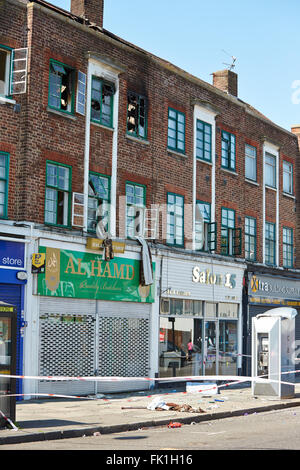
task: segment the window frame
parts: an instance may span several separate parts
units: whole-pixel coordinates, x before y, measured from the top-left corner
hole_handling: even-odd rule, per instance
[[[244,235],[245,241],[244,240],[245,246],[245,259],[249,260],[250,261],[256,261],[257,255],[257,220],[255,217],[247,216],[246,214],[245,219],[245,237]],[[251,257],[251,252],[250,248],[253,243],[254,245],[254,250],[253,257]],[[254,227],[250,227],[250,225],[247,225],[247,220],[249,221],[253,221],[254,223]],[[254,229],[254,233],[248,232],[247,228]],[[246,249],[247,245],[249,246],[249,250]],[[246,255],[249,253],[249,256]]]
[[[48,106],[49,108],[68,115],[74,115],[75,93],[75,69],[72,67],[68,65],[54,59],[50,59],[49,66],[49,71],[48,94]],[[70,107],[69,111],[67,108],[66,110],[61,108],[61,98],[60,101],[60,106],[58,107],[51,104],[50,100],[51,96],[57,96],[50,93],[51,83],[51,74],[55,75],[51,72],[51,67],[53,64],[57,64],[57,65],[61,66],[69,72],[71,76],[71,81],[72,89],[70,94],[71,100]],[[61,89],[60,91],[60,97],[61,95]]]
[[[46,163],[45,187],[45,191],[44,214],[44,224],[48,225],[67,228],[71,228],[71,216],[72,194],[72,166],[58,162],[47,160]],[[66,224],[61,224],[57,223],[57,208],[58,200],[56,203],[56,212],[55,210],[56,218],[56,223],[46,221],[46,212],[50,212],[46,210],[47,193],[47,189],[64,192],[68,194],[67,201],[67,220]],[[69,171],[69,182],[68,186],[69,186],[67,190],[61,189],[55,186],[49,185],[47,184],[48,170],[48,165],[53,165],[59,168],[60,167],[67,168]]]
[[[138,139],[147,140],[148,134],[148,101],[146,97],[140,94],[131,91],[127,93],[127,103],[126,126],[126,135],[134,137]],[[134,96],[136,98],[137,102],[138,114],[137,119],[137,123],[135,126],[136,130],[132,132],[128,129],[129,117],[129,101],[130,95]],[[144,115],[143,117],[145,122],[144,127],[144,135],[141,135],[139,131],[141,114],[140,113],[140,109],[141,107],[140,102],[143,98],[144,102]]]
[[[5,177],[0,177],[0,181],[4,181],[5,183],[4,199],[3,210],[3,215],[0,215],[0,219],[7,219],[8,217],[8,198],[9,178],[9,169],[10,157],[9,153],[0,151],[0,155],[4,156],[5,160]]]
[[[277,160],[276,155],[266,151],[265,154],[264,164],[265,186],[267,186],[274,189],[277,189],[277,183],[276,170]],[[267,181],[267,173],[266,169],[268,168],[272,168],[272,174],[273,172],[272,179],[275,180],[271,182]],[[267,158],[268,158],[271,157],[274,163],[274,165],[268,162],[267,164]]]
[[[252,181],[257,182],[257,148],[254,146],[247,143],[245,143],[245,178]],[[248,173],[247,175],[247,167],[249,171],[249,165],[247,165],[247,161],[248,163],[250,161],[251,161],[252,165],[254,161],[255,177],[251,176],[250,177]],[[247,149],[253,149],[255,152],[255,156],[251,155],[252,154],[247,153]]]
[[[224,130],[221,130],[221,167],[228,170],[229,171],[235,171],[236,169],[236,138],[235,134],[229,132]],[[225,149],[223,145],[225,141],[227,146],[228,144],[228,149]],[[228,139],[224,139],[224,135],[228,137]],[[232,146],[234,146],[234,150],[232,150]],[[225,164],[224,162],[225,159]],[[227,165],[226,163],[227,160]]]
[[[208,252],[209,250],[209,225],[211,222],[211,203],[203,201],[197,200],[196,202],[196,206],[204,206],[210,210],[206,212],[208,213],[209,211],[209,217],[203,217],[204,227],[204,240],[203,247],[200,249],[196,247],[197,245],[197,232],[196,225],[197,227],[197,222],[195,219],[195,250],[198,251]],[[200,211],[203,216],[203,211],[199,208]]]
[[[283,226],[283,230],[282,235],[283,236],[282,240],[283,250],[282,248],[283,263],[283,267],[286,268],[293,268],[294,266],[294,232],[293,228]],[[285,231],[286,231],[290,232],[291,242],[289,242],[285,241]],[[290,256],[291,262],[292,263],[284,262],[289,259]]]
[[[90,185],[91,177],[92,175],[97,177],[106,179],[108,184],[108,195],[107,199],[106,199],[88,194],[88,206],[87,210],[88,214],[88,232],[94,233],[96,232],[96,228],[95,226],[95,230],[89,228],[89,220],[93,220],[94,219],[89,219],[89,208],[90,210],[89,203],[90,199],[97,200],[98,202],[101,201],[105,201],[108,205],[108,220],[106,229],[107,233],[109,231],[110,221],[110,213],[111,191],[111,180],[110,176],[98,173],[99,172],[89,171],[89,187],[90,189]],[[97,217],[97,211],[100,204],[98,204],[96,210],[96,215]],[[97,227],[97,222],[98,224],[97,218],[96,218],[95,222]],[[103,219],[106,215],[102,215]]]
[[[294,193],[294,168],[293,163],[283,160],[283,168],[282,166],[283,172],[283,181],[282,179],[283,187],[283,192],[286,194],[293,195]],[[285,187],[285,175],[287,175],[289,180],[289,185],[291,189],[292,190],[286,190]],[[285,170],[285,166],[289,166],[289,170],[287,171]]]
[[[134,222],[135,216],[136,215],[128,215],[128,208],[131,207],[139,208],[142,210],[143,214],[142,219],[139,223],[143,223],[144,219],[144,211],[146,207],[146,185],[130,181],[126,181],[125,184],[126,209],[126,215],[125,213],[126,221],[126,237],[129,238],[133,238],[137,236],[135,232],[133,236],[129,233],[128,229],[132,227],[128,224],[128,219],[133,220]],[[142,188],[143,190],[143,203],[142,205],[136,204],[136,200],[134,203],[128,203],[127,200],[127,187],[129,187],[130,186],[134,188],[134,194],[137,187],[138,188]],[[133,197],[136,197],[135,193]],[[134,228],[135,230],[135,225]]]
[[[5,93],[3,94],[0,93],[0,97],[3,98],[9,99],[12,97],[11,90],[11,84],[12,76],[11,78],[12,68],[12,62],[14,53],[13,49],[7,46],[0,44],[0,50],[3,50],[6,54],[5,75],[5,79],[4,83],[5,89]]]
[[[90,116],[91,122],[105,127],[111,129],[113,128],[113,115],[114,101],[115,87],[114,83],[107,80],[101,77],[95,76],[97,75],[92,75],[91,84],[91,91],[90,112]],[[110,121],[108,125],[103,119],[103,86],[108,86],[112,88],[112,93],[110,96],[110,105],[109,103],[110,111]],[[93,91],[99,92],[101,96],[100,107],[100,119],[93,118],[92,113],[92,109]],[[93,87],[93,84],[95,81],[99,82],[101,85],[100,91]]]
[[[276,266],[276,224],[271,222],[265,222],[265,264],[271,266]],[[273,231],[274,238],[267,237],[268,233],[270,233],[270,227],[273,227],[272,231]],[[271,249],[273,246],[273,253],[274,251],[273,259],[271,259]]]
[[[202,161],[208,162],[212,162],[212,126],[211,124],[206,122],[199,119],[197,119],[196,122],[196,158]],[[205,141],[205,135],[209,134],[210,138],[209,146],[210,146],[209,150],[205,150],[205,144],[209,143]],[[205,132],[206,125],[208,127],[210,132],[209,133]],[[203,126],[202,130],[198,128],[199,123]],[[209,157],[207,158],[205,157],[205,153],[209,152]],[[198,146],[200,142],[203,146],[202,149]],[[201,154],[203,155],[199,155],[199,153]],[[201,138],[198,137],[201,136]]]
[[[184,196],[176,193],[171,192],[167,192],[167,221],[166,244],[171,246],[180,247],[184,247]],[[182,243],[176,243],[176,231],[174,230],[174,234],[172,238],[175,239],[173,243],[169,241],[170,239],[169,234],[169,230],[168,230],[170,226],[174,226],[174,229],[177,227],[176,221],[178,217],[175,212],[176,211],[171,211],[169,210],[169,206],[176,206],[176,197],[180,198],[182,202],[182,227],[181,231],[182,231],[181,237],[182,239]],[[169,203],[169,197],[171,196],[175,197],[175,202],[173,203]],[[174,218],[174,223],[170,225],[169,218],[171,214]]]
[[[168,107],[168,128],[167,143],[167,147],[169,150],[185,154],[186,142],[186,138],[185,134],[186,130],[186,118],[185,113],[182,112],[171,107]],[[183,132],[178,130],[179,124],[182,124],[184,128]],[[175,146],[170,145],[169,140],[170,139],[175,140]],[[169,131],[174,131],[175,133],[175,137],[171,137],[169,133]],[[174,130],[171,126],[170,128],[170,121],[175,123],[175,128]],[[178,119],[181,115],[183,118],[183,124],[179,123],[179,119]],[[183,149],[179,148],[178,143],[179,142],[183,142]],[[176,118],[170,116],[171,111],[172,112],[176,113]],[[179,134],[183,134],[183,140],[179,139]]]

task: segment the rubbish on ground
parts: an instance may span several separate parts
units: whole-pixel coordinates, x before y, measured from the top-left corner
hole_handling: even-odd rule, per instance
[[[147,406],[147,409],[152,410],[158,409],[161,410],[167,410],[170,408],[166,405],[165,401],[162,400],[160,396],[154,398],[151,403]]]
[[[215,399],[215,402],[224,402],[224,400],[219,399]]]
[[[147,409],[147,407],[141,406],[122,406],[121,409]]]
[[[182,424],[178,422],[170,422],[168,426],[170,428],[178,428],[182,426]]]
[[[207,408],[209,409],[212,409],[219,408],[219,405],[215,404],[211,405]]]
[[[191,406],[187,404],[180,405],[175,403],[166,403],[166,404],[169,408],[169,410],[177,411],[181,412],[185,412],[204,413],[204,409],[203,411],[200,407],[196,409]]]
[[[210,395],[214,395],[218,393],[218,391],[217,384],[212,382],[202,382],[204,383],[196,382],[187,382],[186,385],[186,391],[190,393],[203,393],[207,394],[208,391]]]

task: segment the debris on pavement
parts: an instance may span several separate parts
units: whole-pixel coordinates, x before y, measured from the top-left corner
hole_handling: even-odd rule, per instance
[[[179,428],[183,425],[181,423],[177,422],[171,422],[168,424],[168,428]]]

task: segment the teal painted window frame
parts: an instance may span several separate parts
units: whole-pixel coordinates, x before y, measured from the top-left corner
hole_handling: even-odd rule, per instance
[[[211,124],[205,122],[197,119],[196,124],[196,158],[203,161],[210,162],[212,161],[212,128]]]
[[[294,251],[294,236],[293,232],[294,232],[292,228],[283,226],[283,267],[288,268],[293,268],[294,264],[294,257],[293,255]]]
[[[127,96],[127,120],[126,131],[127,135],[132,136],[136,138],[145,140],[147,139],[148,115],[148,103],[146,97],[133,92],[129,92]],[[134,122],[134,124],[130,122],[131,118]],[[128,129],[132,124],[132,130]],[[129,109],[131,105],[134,108]]]
[[[287,161],[283,161],[283,192],[287,194],[293,195],[294,194],[293,183],[294,176],[293,173],[293,165],[292,163]],[[288,184],[289,188],[287,189],[286,190],[285,179],[285,175],[287,175],[288,179]],[[285,168],[288,167],[288,170]]]
[[[70,115],[74,115],[75,89],[75,69],[63,63],[53,59],[50,59],[49,68],[49,74],[48,97],[48,107],[51,109]],[[71,99],[70,105],[70,109],[63,109],[61,101],[63,82],[63,77],[69,77],[69,83],[71,86],[71,90],[69,90],[70,99]],[[54,97],[58,101],[59,105],[54,105],[51,101],[51,97]],[[56,88],[56,93],[51,91]]]
[[[102,78],[92,75],[91,94],[91,111],[90,109],[91,117],[91,122],[99,124],[108,128],[113,128],[113,108],[115,88],[114,84],[107,81]],[[111,89],[111,93],[104,96],[105,90]],[[104,102],[104,98],[106,98],[109,97],[109,104]],[[99,117],[96,118],[92,113],[99,113]],[[105,107],[109,108],[109,113],[104,112]],[[99,109],[93,109],[98,102]],[[108,116],[108,119],[107,119],[103,116]]]
[[[276,265],[276,223],[266,222],[265,225],[265,262],[267,265],[274,266]]]
[[[202,251],[206,252],[209,251],[208,244],[209,240],[208,239],[208,225],[210,224],[211,220],[211,203],[206,202],[198,200],[197,199],[196,203],[203,217],[204,223],[204,241],[203,248],[201,249],[197,249],[197,221],[195,221],[195,250],[198,251]]]
[[[222,207],[221,210],[221,254],[228,255],[230,255],[229,234],[229,229],[234,229],[235,227],[235,210],[230,208]],[[228,216],[231,214],[231,217]]]
[[[125,184],[126,208],[126,238],[133,238],[136,236],[135,227],[136,214],[135,209],[141,209],[142,213],[146,206],[146,186],[142,184],[129,181],[126,181]],[[133,191],[130,195],[128,191],[130,187]],[[140,194],[137,193],[142,189],[142,199]],[[143,223],[143,214],[139,223]],[[129,197],[133,199],[129,201]]]
[[[4,152],[0,151],[0,188],[1,188],[3,182],[4,186],[4,190],[0,192],[0,207],[3,206],[3,211],[2,215],[0,209],[0,218],[3,219],[7,219],[8,215],[8,198],[9,176],[9,161],[10,155],[6,152]],[[3,156],[4,158],[5,165],[3,167],[1,164],[1,160]],[[2,204],[1,200],[3,196],[3,202]],[[2,168],[4,168],[4,171],[2,171]],[[4,195],[1,197],[2,193]]]
[[[71,207],[72,185],[72,167],[68,165],[53,161],[47,160],[46,163],[46,169],[45,192],[45,197],[44,218],[45,224],[48,225],[69,228],[71,227]],[[57,223],[58,209],[58,205],[59,201],[57,196],[56,207],[54,211],[47,211],[47,201],[53,201],[53,205],[55,200],[47,197],[47,190],[65,193],[67,194],[67,222],[64,224]],[[55,185],[48,184],[49,165],[55,166],[58,168],[57,177],[57,181],[59,181],[59,168],[65,168],[69,170],[68,184],[68,189],[63,189],[59,184]],[[50,222],[46,220],[46,212],[52,213],[51,212],[56,214],[56,222]]]
[[[11,48],[7,46],[0,44],[0,50],[3,50],[9,58],[8,57],[8,61],[6,57],[5,73],[6,77],[5,78],[5,86],[7,93],[1,94],[0,92],[0,97],[3,97],[9,99],[12,97],[11,92],[11,82],[12,78],[11,75],[12,63],[14,55],[14,50]],[[7,65],[8,66],[8,70],[6,70]]]
[[[257,222],[256,218],[248,216],[245,216],[245,259],[252,261],[256,261],[257,253]],[[253,255],[251,257],[251,248],[253,251],[252,250]]]
[[[111,186],[111,180],[110,176],[104,175],[96,172],[90,171],[89,174],[89,185],[88,208],[88,231],[94,233],[95,233],[97,224],[99,220],[107,220],[104,227],[107,233],[109,230],[110,204]],[[92,194],[93,189],[91,185],[94,176],[99,179],[101,186],[102,184],[103,192],[94,194],[98,190],[95,186],[95,191],[93,195]],[[100,219],[90,217],[91,212],[96,212],[99,205],[103,206],[103,213],[100,217]],[[96,224],[94,229],[89,226],[93,222]],[[94,202],[91,201],[96,201],[96,205],[93,206]]]
[[[179,111],[173,108],[169,107],[168,110],[168,144],[167,142],[168,149],[184,154],[185,152],[185,136],[186,124],[185,113]]]
[[[223,130],[221,132],[221,167],[231,171],[235,171],[236,167],[236,136],[233,134]]]
[[[276,171],[276,164],[277,166],[276,156],[268,152],[265,152],[265,166],[264,170],[265,174],[265,185],[272,188],[277,188]],[[270,172],[266,170],[272,168],[272,173],[268,173]],[[271,174],[271,181],[269,178]],[[275,163],[271,163],[271,162],[271,161]]]
[[[257,151],[256,147],[246,143],[245,146],[245,178],[246,178],[252,181],[257,181]],[[251,166],[254,165],[254,170],[255,174],[253,177],[249,172],[249,168],[252,169]],[[251,150],[249,151],[254,153],[252,154],[246,151]],[[249,162],[251,162],[250,166]]]
[[[178,247],[184,247],[184,196],[175,193],[169,192],[167,194],[167,239],[166,241],[167,245]],[[175,240],[179,239],[176,237],[177,229],[178,227],[181,232],[180,237],[183,242],[179,243]],[[177,200],[182,202],[180,204],[177,203]],[[181,220],[180,225],[177,221]],[[171,197],[173,198],[173,202],[171,202]],[[170,228],[173,227],[173,230]],[[173,221],[173,223],[170,222]]]

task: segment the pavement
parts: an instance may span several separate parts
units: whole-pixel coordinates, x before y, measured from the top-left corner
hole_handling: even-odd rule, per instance
[[[33,399],[16,402],[16,419],[14,423],[18,430],[13,429],[9,426],[0,429],[0,445],[70,438],[121,432],[156,426],[168,426],[172,423],[179,423],[183,426],[211,420],[281,409],[300,405],[300,384],[295,384],[295,395],[291,398],[285,398],[262,396],[254,396],[250,387],[243,384],[240,388],[235,386],[218,389],[218,393],[209,395],[209,391],[203,392],[186,392],[186,387],[173,384],[173,388],[164,388],[123,393],[116,393],[78,398],[61,398]],[[161,407],[171,403],[174,409],[147,409],[156,400]]]

